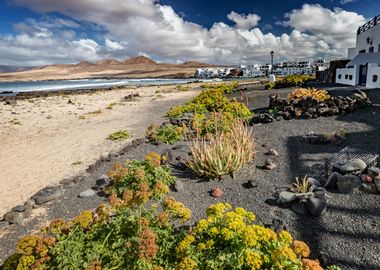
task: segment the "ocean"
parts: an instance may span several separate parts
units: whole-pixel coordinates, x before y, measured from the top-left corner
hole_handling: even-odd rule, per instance
[[[0,82],[0,94],[13,93],[36,91],[50,91],[69,90],[88,89],[105,88],[115,86],[133,86],[156,85],[179,84],[184,84],[196,81],[200,81],[193,79],[125,79],[121,80],[113,79],[108,80],[106,79],[83,79],[81,80],[67,80],[45,81],[12,82]],[[201,80],[204,81],[212,81],[210,80]]]

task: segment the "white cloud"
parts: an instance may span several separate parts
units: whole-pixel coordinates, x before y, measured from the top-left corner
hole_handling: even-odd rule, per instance
[[[343,5],[346,4],[354,2],[356,2],[356,0],[340,0],[339,3]]]
[[[161,62],[172,62],[194,60],[215,63],[242,63],[269,62],[269,51],[275,50],[277,60],[299,59],[322,56],[341,57],[345,55],[347,48],[353,45],[358,27],[365,22],[364,16],[339,9],[330,10],[318,5],[305,5],[290,12],[282,24],[290,28],[290,33],[277,36],[271,33],[264,34],[257,26],[261,18],[255,14],[244,15],[232,12],[226,16],[236,24],[232,26],[216,21],[210,30],[186,20],[169,6],[158,4],[153,0],[109,0],[106,5],[103,0],[63,0],[59,1],[41,0],[15,0],[17,3],[42,13],[49,12],[58,12],[71,19],[75,23],[91,23],[102,30],[101,40],[95,41],[66,28],[75,29],[75,25],[50,28],[40,24],[36,28],[27,23],[17,25],[16,28],[21,34],[10,36],[0,36],[0,58],[6,62],[20,64],[41,62],[45,64],[56,62],[73,62],[83,60],[96,61],[103,58],[125,59],[129,55],[146,54]]]
[[[227,15],[228,19],[229,19],[234,22],[235,22],[237,28],[242,29],[250,29],[256,26],[261,19],[261,17],[255,14],[248,14],[248,15],[236,13],[236,12],[233,11]]]

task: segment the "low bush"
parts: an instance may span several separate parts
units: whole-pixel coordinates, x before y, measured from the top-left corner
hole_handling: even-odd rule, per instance
[[[315,76],[311,75],[288,75],[283,78],[276,81],[267,83],[265,89],[273,89],[286,88],[291,87],[302,86],[306,83],[315,80]]]
[[[147,128],[146,136],[149,140],[154,141],[159,141],[168,144],[174,144],[179,141],[184,139],[184,135],[188,130],[189,129],[185,126],[167,125],[160,126],[152,125]]]
[[[326,100],[331,98],[331,97],[328,93],[328,91],[314,88],[298,88],[288,95],[288,99],[291,100],[299,100],[310,97],[311,98],[319,102],[322,102]]]
[[[234,172],[253,159],[254,153],[254,140],[253,135],[250,129],[244,125],[243,121],[235,121],[232,125],[230,131],[226,132],[216,130],[215,134],[208,134],[203,138],[199,135],[191,142],[187,142],[192,153],[193,159],[187,162],[187,165],[196,175],[210,179],[220,179],[224,176],[229,174],[233,176]]]
[[[235,91],[239,85],[239,82],[235,82],[231,83],[216,83],[212,84],[208,83],[201,85],[201,88],[208,89],[216,89],[220,90],[224,93],[229,94],[227,93],[231,93]]]
[[[169,167],[161,164],[163,157],[153,151],[145,156],[144,161],[129,161],[124,164],[116,163],[107,175],[112,179],[112,185],[107,188],[106,193],[110,195],[115,192],[119,196],[123,196],[124,193],[129,190],[136,191],[144,189],[145,190],[152,190],[151,194],[147,196],[153,195],[154,197],[159,198],[166,194],[168,190],[167,186],[175,183],[175,178],[171,176]]]
[[[113,141],[120,140],[125,140],[131,138],[131,137],[130,133],[126,130],[121,130],[117,131],[113,133],[108,136],[108,139]]]

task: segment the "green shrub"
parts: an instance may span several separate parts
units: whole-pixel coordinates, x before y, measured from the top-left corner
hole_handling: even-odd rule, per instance
[[[159,127],[154,125],[152,125],[147,128],[146,136],[149,140],[154,141],[160,141],[167,144],[174,144],[179,141],[184,139],[184,135],[187,131],[187,129],[184,125],[183,127],[172,125],[167,125]]]
[[[278,80],[274,82],[268,82],[265,87],[265,89],[275,89],[292,87],[301,86],[308,82],[313,81],[315,80],[315,76],[309,75],[288,75],[283,78]]]
[[[168,192],[167,186],[175,183],[175,178],[170,175],[170,168],[165,165],[161,165],[162,157],[158,154],[153,152],[146,155],[144,161],[128,161],[126,164],[116,163],[107,175],[112,179],[113,183],[107,190],[108,195],[114,192],[119,196],[123,195],[125,191],[130,190],[134,191],[141,190],[141,184],[146,185],[146,188],[153,191],[152,196],[160,198]]]
[[[120,140],[125,140],[131,138],[131,137],[130,133],[126,130],[121,130],[117,131],[113,133],[108,136],[108,139],[113,141]]]
[[[193,159],[189,161],[188,160],[187,165],[196,175],[210,179],[220,179],[224,176],[229,174],[232,175],[245,164],[252,160],[254,155],[254,142],[253,135],[250,129],[244,125],[243,121],[235,121],[231,126],[229,131],[224,131],[216,130],[214,135],[209,133],[206,137],[201,139],[199,135],[194,141],[188,143]]]
[[[274,89],[276,85],[275,82],[267,82],[265,85],[265,89],[268,90]]]

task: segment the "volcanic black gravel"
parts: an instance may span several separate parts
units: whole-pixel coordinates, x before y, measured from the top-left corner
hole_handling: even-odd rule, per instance
[[[328,211],[320,218],[295,215],[290,209],[277,207],[273,196],[277,191],[293,182],[296,176],[302,177],[306,175],[320,179],[324,178],[325,160],[343,148],[348,146],[380,154],[379,130],[380,124],[380,106],[376,105],[380,100],[380,90],[366,90],[375,106],[362,108],[351,114],[326,118],[319,118],[307,120],[283,120],[264,125],[257,125],[253,127],[256,143],[256,156],[255,160],[237,172],[234,179],[228,176],[219,181],[205,181],[194,176],[188,171],[177,165],[176,156],[185,159],[190,158],[189,150],[184,142],[178,143],[175,147],[163,144],[155,145],[145,143],[128,151],[123,151],[109,159],[97,163],[90,172],[66,182],[64,196],[33,211],[42,212],[39,216],[28,220],[22,225],[13,224],[4,231],[0,231],[0,264],[14,251],[15,244],[20,236],[35,231],[41,225],[54,218],[60,217],[71,218],[84,209],[92,209],[105,200],[101,195],[83,199],[77,197],[80,192],[94,186],[97,178],[106,173],[115,162],[130,159],[141,159],[150,151],[162,152],[171,149],[173,156],[173,172],[182,183],[182,187],[179,192],[171,192],[172,196],[185,203],[192,211],[192,223],[203,216],[208,205],[220,202],[228,202],[235,206],[240,206],[254,212],[257,217],[257,222],[278,230],[287,229],[295,238],[307,242],[312,250],[312,258],[318,258],[324,265],[335,264],[344,269],[380,269],[380,196],[357,192],[351,195],[332,193],[328,193]],[[230,96],[247,101],[250,108],[257,109],[268,106],[268,95],[276,93],[285,98],[291,89],[270,91],[246,91],[241,94],[237,93]],[[346,130],[346,139],[339,144],[317,145],[308,144],[301,137],[311,132],[318,133],[332,133],[340,129]],[[351,95],[353,88],[336,87],[328,89],[337,95]],[[260,168],[268,157],[277,164],[277,168],[267,171]],[[208,193],[215,187],[222,188],[223,196],[217,200]],[[278,157],[266,156],[265,152],[273,148],[279,153]],[[246,184],[250,179],[256,186],[248,190]]]

